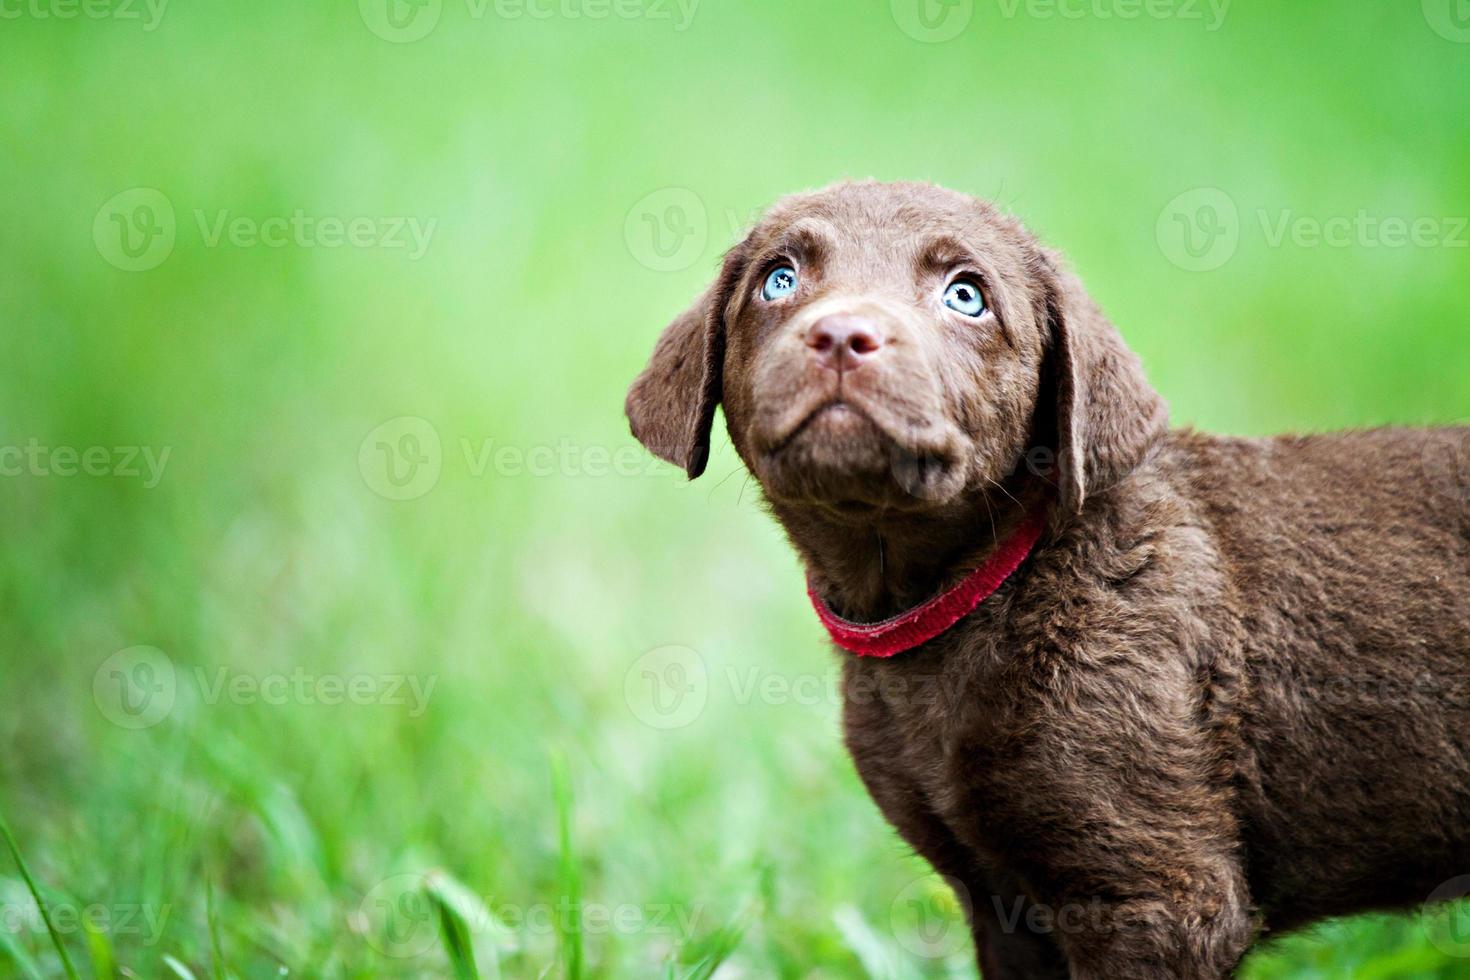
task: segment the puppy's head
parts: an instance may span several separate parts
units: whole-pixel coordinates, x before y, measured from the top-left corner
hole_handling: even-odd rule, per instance
[[[727,256],[716,282],[661,336],[649,365],[631,387],[626,406],[634,435],[653,452],[697,477],[706,465],[714,407],[723,402],[732,442],[771,500],[866,520],[882,512],[939,509],[1007,478],[1032,448],[1049,448],[1054,465],[1032,468],[1070,509],[1080,509],[1088,492],[1114,482],[1138,464],[1166,425],[1165,406],[1143,377],[1139,363],[1073,277],[1014,220],[969,197],[927,185],[857,183],[784,199]]]

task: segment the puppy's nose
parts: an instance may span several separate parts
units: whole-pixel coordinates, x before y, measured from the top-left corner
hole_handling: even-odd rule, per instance
[[[840,372],[854,370],[877,354],[883,346],[883,336],[875,324],[866,317],[853,314],[831,314],[821,318],[809,328],[805,342],[823,367]]]

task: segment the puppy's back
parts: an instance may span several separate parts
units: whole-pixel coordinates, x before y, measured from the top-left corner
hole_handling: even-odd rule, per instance
[[[1174,435],[1162,461],[1181,478],[1217,544],[1232,594],[1248,687],[1242,706],[1243,755],[1240,782],[1252,890],[1276,929],[1329,914],[1422,902],[1439,883],[1470,870],[1470,429],[1386,430],[1265,439],[1229,439],[1182,433]]]

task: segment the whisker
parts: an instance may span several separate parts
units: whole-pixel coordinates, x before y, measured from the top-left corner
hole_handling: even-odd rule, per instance
[[[752,475],[748,470],[737,497],[737,509],[742,505],[744,492],[750,481]]]
[[[718,491],[732,476],[741,471],[742,467],[735,467],[715,484],[711,487],[707,496],[707,501],[711,499],[716,491]]]
[[[719,480],[721,481],[710,488],[709,497],[714,497],[714,491],[726,485],[732,477],[741,471],[741,467],[737,466]]]
[[[1019,507],[1023,506],[1019,500],[1012,495],[998,482],[990,478],[986,478],[989,483],[1006,496]]]
[[[992,531],[993,543],[997,549],[999,544],[996,528],[994,514],[990,504],[988,493],[982,493],[982,498],[986,505]]]

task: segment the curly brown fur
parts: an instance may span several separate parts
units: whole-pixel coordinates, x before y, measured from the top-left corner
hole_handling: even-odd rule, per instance
[[[723,403],[731,438],[828,603],[851,618],[875,620],[916,604],[972,570],[1031,508],[1047,505],[1051,523],[1039,548],[999,591],[947,633],[891,660],[844,657],[845,741],[876,803],[905,839],[959,886],[985,977],[1228,977],[1256,936],[1355,911],[1411,907],[1470,864],[1470,484],[1453,479],[1470,430],[1403,430],[1238,440],[1167,429],[1165,409],[1131,352],[1060,260],[992,206],[930,185],[857,183],[783,200],[731,254],[712,289],[669,327],[627,401],[633,432],[655,452],[699,475],[716,403]],[[817,321],[839,314],[871,326],[882,348],[849,370],[812,353]],[[980,283],[989,313],[966,319],[937,299],[957,275]],[[795,266],[801,283],[790,298],[763,300],[760,285],[777,262]]]

